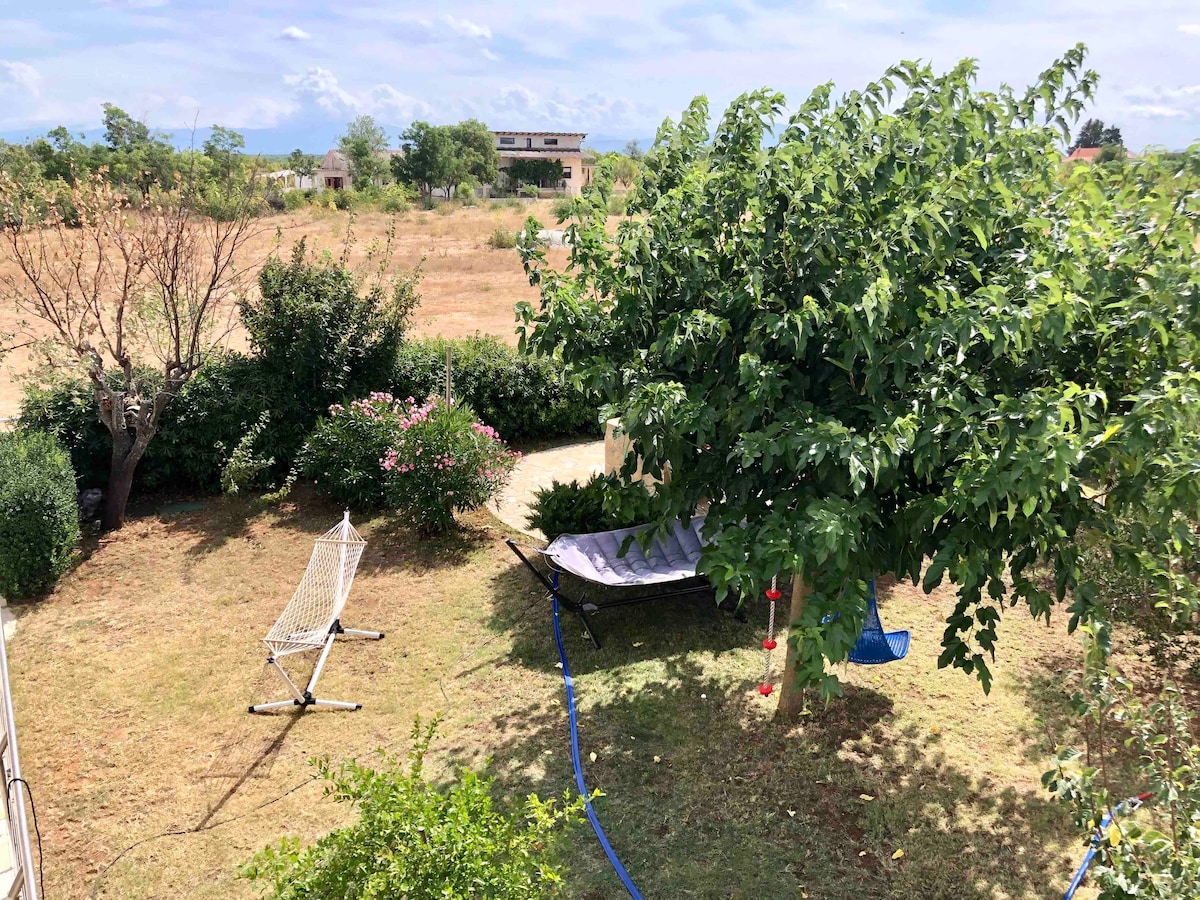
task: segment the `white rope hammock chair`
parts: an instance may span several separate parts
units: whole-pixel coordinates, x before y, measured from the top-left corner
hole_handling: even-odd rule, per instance
[[[323,706],[342,709],[360,709],[360,704],[318,698],[313,693],[335,639],[340,634],[383,639],[383,632],[348,629],[341,626],[340,617],[356,573],[366,542],[352,526],[347,511],[342,521],[316,540],[308,565],[291,599],[264,639],[271,653],[266,661],[285,682],[292,698],[250,706],[251,713],[291,706]],[[316,650],[321,651],[305,691],[301,691],[278,662],[279,658],[289,654]]]

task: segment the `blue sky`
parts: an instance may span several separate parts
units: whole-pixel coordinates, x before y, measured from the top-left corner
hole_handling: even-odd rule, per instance
[[[1152,143],[1180,148],[1200,138],[1200,0],[809,0],[701,0],[697,2],[562,0],[418,4],[405,0],[226,0],[0,0],[0,136],[34,135],[62,123],[77,131],[99,126],[101,102],[110,101],[178,136],[216,122],[246,132],[251,150],[323,152],[346,121],[358,114],[372,114],[394,135],[415,117],[443,123],[475,115],[497,128],[577,130],[617,138],[652,136],[664,116],[676,116],[695,94],[708,94],[715,112],[741,91],[768,84],[798,103],[816,84],[832,79],[843,91],[861,86],[900,58],[921,58],[943,69],[966,55],[980,59],[980,85],[1026,84],[1063,50],[1082,40],[1102,81],[1093,114],[1118,123],[1133,150]]]

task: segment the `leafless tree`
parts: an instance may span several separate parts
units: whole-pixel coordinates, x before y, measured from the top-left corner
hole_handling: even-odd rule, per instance
[[[71,188],[29,186],[0,175],[0,208],[5,214],[0,247],[8,260],[0,277],[0,302],[13,303],[25,317],[19,336],[35,342],[51,366],[81,369],[94,385],[97,415],[112,435],[111,469],[103,524],[108,529],[122,526],[135,469],[161,425],[164,409],[233,328],[237,298],[250,283],[251,273],[236,264],[248,242],[258,233],[256,179],[250,178],[220,199],[220,215],[215,218],[198,211],[197,195],[183,180],[133,206],[99,174],[78,178]]]

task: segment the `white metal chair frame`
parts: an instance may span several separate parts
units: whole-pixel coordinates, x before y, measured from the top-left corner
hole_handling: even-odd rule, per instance
[[[351,710],[360,709],[362,704],[319,698],[314,693],[333,644],[338,635],[350,635],[380,639],[384,638],[384,632],[343,628],[340,617],[366,543],[351,524],[347,510],[342,521],[316,541],[310,561],[292,598],[263,640],[272,652],[266,662],[280,675],[292,698],[249,706],[252,713],[292,706],[319,706]],[[318,649],[320,653],[306,687],[302,692],[278,661],[280,656]]]

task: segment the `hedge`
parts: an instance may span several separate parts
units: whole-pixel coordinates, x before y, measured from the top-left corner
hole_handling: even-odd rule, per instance
[[[234,446],[270,403],[256,359],[231,352],[215,357],[197,372],[165,410],[162,425],[148,447],[135,475],[135,491],[144,493],[168,488],[206,492],[220,490],[220,470]],[[23,397],[19,425],[25,431],[45,431],[56,436],[70,454],[79,489],[107,486],[111,455],[111,436],[97,417],[92,383],[82,378],[27,388]],[[147,382],[152,383],[154,375],[144,372]]]
[[[511,442],[587,433],[600,434],[599,401],[566,384],[556,363],[550,359],[525,356],[491,336],[478,336],[460,340],[435,339],[411,340],[400,346],[388,390],[399,398],[411,396],[419,400],[433,394],[444,394],[446,350],[451,349],[453,396],[470,406],[484,423],[496,429],[504,440]]]
[[[15,599],[39,595],[51,588],[68,566],[80,535],[75,477],[67,454],[49,434],[11,432],[0,434],[0,595]]]

